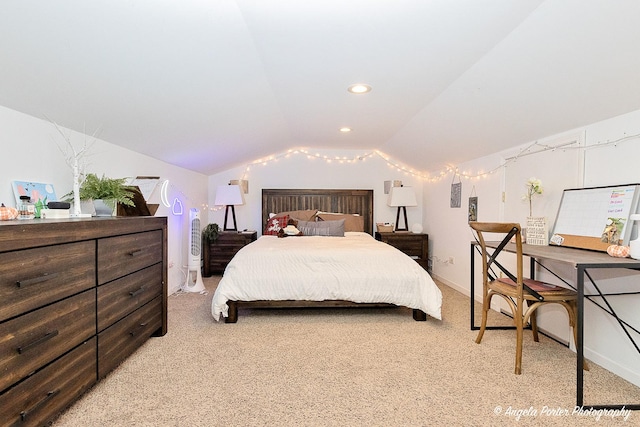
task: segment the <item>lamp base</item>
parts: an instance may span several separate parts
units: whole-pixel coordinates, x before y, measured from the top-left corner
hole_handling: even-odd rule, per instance
[[[236,219],[234,205],[227,205],[225,211],[225,212],[223,231],[237,231]],[[229,208],[231,208],[233,223],[233,228],[229,228],[227,225],[228,219]]]
[[[406,207],[404,206],[400,206],[397,210],[396,223],[395,230],[393,231],[400,232],[408,232],[408,223],[407,218]],[[400,216],[401,210],[403,211],[404,221],[404,228],[399,228],[400,222]]]

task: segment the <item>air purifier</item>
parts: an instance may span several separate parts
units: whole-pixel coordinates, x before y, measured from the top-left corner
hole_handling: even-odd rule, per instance
[[[200,221],[200,210],[193,208],[189,212],[189,249],[186,279],[184,284],[181,289],[186,292],[203,292],[205,289],[201,274],[201,249],[202,245]]]

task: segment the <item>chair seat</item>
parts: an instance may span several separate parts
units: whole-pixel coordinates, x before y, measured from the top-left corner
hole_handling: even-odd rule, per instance
[[[577,293],[570,289],[563,287],[550,284],[532,279],[525,278],[523,281],[527,286],[542,296],[546,299],[560,299],[564,300],[577,299]],[[508,294],[512,296],[517,296],[517,285],[511,278],[500,278],[489,284],[489,287],[501,293]],[[535,300],[537,299],[525,290],[523,297],[526,299]]]

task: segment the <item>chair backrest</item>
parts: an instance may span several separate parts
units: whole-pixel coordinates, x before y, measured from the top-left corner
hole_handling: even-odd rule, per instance
[[[522,288],[523,280],[523,271],[522,250],[521,229],[519,223],[472,222],[468,225],[474,230],[481,248],[483,271],[483,279],[492,281],[498,279],[492,268],[494,265],[508,277],[516,283],[518,288]],[[516,274],[512,273],[497,261],[497,257],[505,246],[510,243],[512,239],[515,241],[516,251]],[[485,233],[492,233],[491,241],[500,241],[492,252],[487,246],[485,237]]]

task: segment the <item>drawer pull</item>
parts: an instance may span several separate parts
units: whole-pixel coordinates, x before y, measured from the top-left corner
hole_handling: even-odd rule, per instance
[[[16,283],[17,287],[21,287],[35,284],[43,282],[54,278],[57,277],[59,273],[44,273],[43,275],[36,277],[28,279],[22,280],[18,280]]]
[[[144,287],[140,287],[138,290],[134,291],[130,291],[129,293],[131,297],[134,297],[144,292]]]
[[[17,350],[19,354],[22,354],[27,351],[34,347],[39,345],[53,338],[59,334],[58,330],[53,330],[55,331],[50,332],[39,338],[21,347],[18,347]]]
[[[144,323],[142,323],[138,325],[137,329],[135,330],[130,331],[129,333],[131,336],[135,336],[139,330],[147,326],[148,322]]]
[[[45,397],[30,408],[20,413],[21,419],[22,421],[26,421],[29,415],[36,411],[42,406],[50,399],[54,396],[59,392],[59,390],[55,390],[47,393]]]
[[[127,254],[131,256],[131,257],[135,257],[140,255],[144,252],[143,251],[142,249],[138,249],[133,251],[132,251]]]

